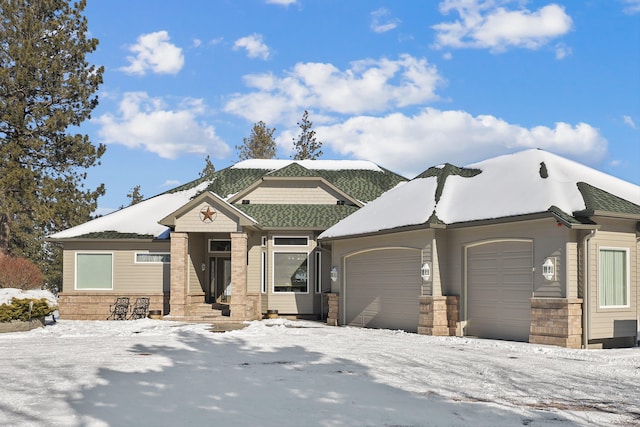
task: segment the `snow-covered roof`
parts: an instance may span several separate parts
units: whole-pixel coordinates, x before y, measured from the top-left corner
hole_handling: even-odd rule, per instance
[[[584,211],[587,207],[577,183],[583,182],[634,204],[640,206],[640,187],[578,163],[545,151],[534,149],[497,157],[456,169],[470,171],[475,173],[423,174],[413,180],[389,191],[321,234],[321,239],[369,233],[400,227],[423,224],[435,215],[439,221],[448,224],[479,220],[500,218],[544,212],[555,206],[568,214]],[[447,171],[446,167],[438,166],[439,171]]]
[[[129,233],[140,235],[151,235],[155,238],[168,238],[169,228],[157,222],[190,201],[198,193],[206,189],[208,182],[203,183],[185,190],[161,194],[126,208],[95,219],[85,223],[54,234],[48,237],[54,240],[80,237],[96,233],[115,232],[124,234]]]
[[[236,169],[258,169],[275,170],[283,168],[293,163],[297,163],[307,169],[312,170],[368,170],[382,172],[382,169],[376,164],[370,161],[362,160],[293,160],[271,159],[249,159],[237,163],[230,167]]]

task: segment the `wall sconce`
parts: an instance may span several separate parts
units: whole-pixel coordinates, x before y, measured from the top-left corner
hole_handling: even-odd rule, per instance
[[[421,276],[424,281],[429,281],[431,277],[431,268],[428,262],[426,262],[422,264],[420,272]]]
[[[206,269],[206,265],[207,264],[203,263],[201,265],[201,270],[204,272]]]
[[[330,277],[332,282],[336,282],[338,279],[338,271],[337,267],[333,267],[330,272]]]
[[[542,266],[542,274],[544,278],[548,281],[554,281],[556,278],[556,257],[550,257],[545,259],[545,261]]]

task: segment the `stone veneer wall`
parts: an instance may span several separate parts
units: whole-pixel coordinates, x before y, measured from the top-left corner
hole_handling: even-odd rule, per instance
[[[328,293],[327,296],[328,313],[327,316],[327,324],[331,326],[339,326],[339,293]]]
[[[459,320],[459,296],[420,296],[420,310],[418,330],[418,334],[441,336],[453,336],[457,335]]]
[[[582,299],[552,298],[531,298],[531,321],[529,343],[554,345],[571,348],[581,348],[582,344]]]
[[[109,306],[113,304],[117,297],[130,297],[130,310],[135,303],[137,297],[150,297],[150,310],[161,310],[164,315],[169,303],[169,296],[164,294],[134,293],[120,293],[116,294],[112,293],[106,294],[103,292],[82,291],[84,292],[66,292],[60,293],[58,297],[59,315],[60,319],[73,320],[106,320],[110,313]]]

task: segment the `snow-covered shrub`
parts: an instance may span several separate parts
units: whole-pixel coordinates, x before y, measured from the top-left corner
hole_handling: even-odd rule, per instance
[[[43,290],[31,290],[23,291],[19,289],[11,288],[6,289],[0,289],[0,322],[5,322],[13,320],[28,320],[31,318],[41,318],[51,314],[57,309],[57,299],[51,292]]]
[[[30,299],[32,298],[18,299],[14,298],[10,304],[6,304],[0,305],[0,322],[5,322],[13,320],[19,320],[26,321],[35,318],[42,318],[52,313],[55,309],[49,306],[46,299]]]
[[[36,264],[29,260],[22,257],[0,256],[0,288],[13,288],[26,290],[29,289],[41,289],[44,279],[44,275]]]

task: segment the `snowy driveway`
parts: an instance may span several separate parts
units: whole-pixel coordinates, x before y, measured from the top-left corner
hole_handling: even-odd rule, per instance
[[[633,425],[640,422],[640,349],[587,351],[500,341],[422,336],[395,331],[329,327],[313,322],[294,322],[277,319],[251,323],[246,329],[224,333],[212,333],[207,326],[148,320],[113,322],[64,321],[28,333],[0,334],[0,426],[215,426],[486,426]]]

